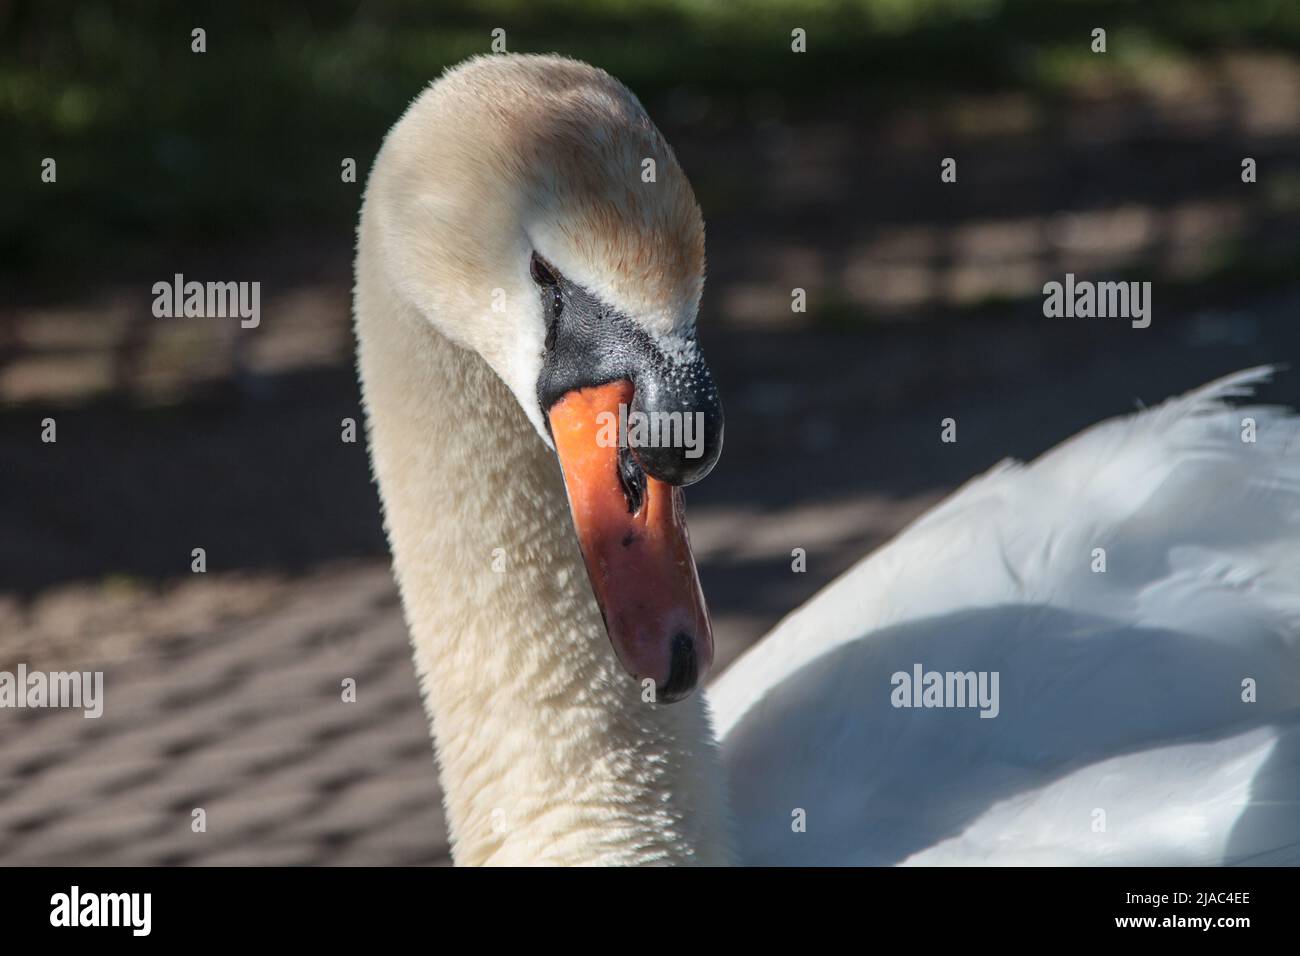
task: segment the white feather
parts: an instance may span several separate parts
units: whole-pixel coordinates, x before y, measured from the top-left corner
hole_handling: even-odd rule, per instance
[[[754,863],[1275,862],[1300,859],[1300,429],[1296,418],[1277,408],[1230,406],[1271,374],[1263,368],[1238,373],[1152,409],[1094,426],[1029,465],[1004,463],[970,483],[799,609],[714,684],[709,693],[729,775],[742,859]],[[927,670],[999,672],[1000,711],[992,720],[971,709],[894,708],[890,675],[918,663]],[[1257,682],[1257,702],[1243,702],[1243,681]],[[1242,441],[1246,418],[1255,420],[1256,442]],[[791,825],[796,809],[806,813],[806,833]],[[1095,571],[1097,549],[1105,549],[1105,572]]]

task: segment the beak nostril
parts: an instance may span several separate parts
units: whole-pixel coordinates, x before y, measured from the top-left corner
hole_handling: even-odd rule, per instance
[[[622,489],[627,500],[629,514],[636,516],[640,511],[645,500],[646,482],[646,475],[639,462],[628,447],[624,446],[619,448],[617,469]]]

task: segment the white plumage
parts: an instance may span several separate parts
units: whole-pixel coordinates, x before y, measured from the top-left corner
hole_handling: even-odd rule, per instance
[[[1029,465],[1002,463],[958,492],[801,607],[716,682],[709,691],[727,768],[743,860],[755,863],[1219,863],[1300,861],[1300,424],[1278,408],[1230,407],[1223,400],[1247,395],[1268,369],[1236,374],[1152,409],[1094,426]],[[999,672],[999,716],[982,720],[973,709],[904,709],[891,706],[891,675],[920,663],[928,670]],[[793,809],[805,810],[807,833],[793,832]],[[1247,681],[1255,681],[1255,703],[1243,701]]]

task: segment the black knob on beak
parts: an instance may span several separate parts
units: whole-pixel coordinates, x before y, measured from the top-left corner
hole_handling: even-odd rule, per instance
[[[630,381],[635,389],[627,417],[627,445],[643,473],[672,486],[686,486],[706,477],[718,460],[723,442],[723,412],[713,378],[692,334],[671,354],[634,321],[604,305],[598,298],[548,268],[541,286],[544,314],[554,315],[536,389],[541,410],[548,415],[559,399],[573,391],[619,381]],[[620,474],[633,512],[637,507],[635,489],[628,482],[636,473],[622,460]],[[557,293],[563,303],[558,315],[554,304]],[[621,444],[624,415],[619,409]]]
[[[702,479],[712,470],[720,455],[723,441],[724,417],[717,390],[703,356],[697,353],[689,363],[641,370],[634,376],[635,392],[631,410],[644,424],[649,441],[636,441],[636,432],[629,429],[629,442],[632,452],[647,474],[671,485],[686,486]]]

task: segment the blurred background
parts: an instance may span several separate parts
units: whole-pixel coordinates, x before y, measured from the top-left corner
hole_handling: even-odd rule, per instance
[[[349,320],[353,231],[367,171],[388,126],[442,68],[488,48],[498,27],[512,52],[563,52],[608,69],[639,95],[676,150],[706,214],[710,271],[699,323],[728,411],[727,450],[712,477],[688,493],[693,540],[719,641],[718,671],[798,604],[963,481],[1006,457],[1032,457],[1090,423],[1254,364],[1292,360],[1300,337],[1300,5],[1290,0],[728,0],[321,1],[294,11],[272,3],[0,2],[0,668],[104,670],[107,704],[99,721],[71,712],[0,710],[0,863],[439,863],[447,859],[436,777],[363,445],[340,442],[340,419],[361,418]],[[1118,319],[1044,319],[1041,287],[1064,276],[1153,282],[1153,324],[1141,331]],[[153,318],[151,285],[173,277],[262,282],[262,324]],[[1266,397],[1300,405],[1300,373],[1289,374]],[[340,703],[340,677],[358,678],[358,703]],[[959,420],[957,444],[938,442],[941,418]],[[942,158],[956,158],[958,182],[940,183]],[[190,573],[192,548],[206,548],[208,572]],[[807,549],[807,573],[791,573],[793,547]],[[207,810],[208,832],[191,832],[192,808]],[[793,28],[807,30],[807,53],[790,52]],[[41,442],[42,419],[56,419],[58,443]],[[359,182],[340,181],[343,159],[356,159]],[[794,287],[807,289],[807,312],[790,311]],[[193,28],[206,30],[207,53],[191,53]],[[1244,157],[1257,161],[1258,182],[1241,182]],[[41,182],[43,158],[57,160],[57,182]],[[1096,27],[1107,30],[1107,53],[1091,52]]]

